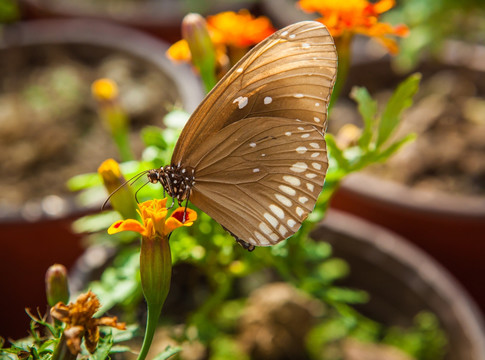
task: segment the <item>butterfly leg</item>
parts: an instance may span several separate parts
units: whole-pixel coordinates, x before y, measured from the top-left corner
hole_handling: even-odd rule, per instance
[[[223,226],[222,226],[224,230],[225,230],[230,234],[233,236],[237,243],[250,252],[252,252],[255,248],[255,246],[239,238],[234,234],[226,228]]]

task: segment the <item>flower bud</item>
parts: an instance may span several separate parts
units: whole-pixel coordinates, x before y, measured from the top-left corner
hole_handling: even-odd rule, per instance
[[[132,218],[135,219],[138,217],[136,210],[138,208],[132,188],[127,184],[123,186],[121,185],[125,183],[125,179],[122,174],[118,163],[112,159],[107,159],[102,163],[98,169],[98,173],[101,177],[104,185],[111,197],[110,199],[113,209],[119,212],[124,219]]]
[[[69,291],[67,277],[67,270],[63,265],[59,264],[54,264],[48,268],[45,276],[46,290],[46,294],[48,303],[51,307],[55,305],[60,302],[67,304],[69,300]]]
[[[182,24],[182,36],[186,41],[190,49],[192,61],[193,65],[198,69],[207,91],[209,91],[215,84],[216,80],[215,76],[216,62],[216,53],[214,45],[210,37],[206,21],[200,14],[190,13],[184,17]]]

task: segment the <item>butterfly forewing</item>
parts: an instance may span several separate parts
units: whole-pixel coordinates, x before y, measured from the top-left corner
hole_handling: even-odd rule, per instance
[[[194,170],[194,183],[191,189],[190,201],[217,221],[238,238],[253,245],[264,246],[274,244],[294,234],[312,209],[322,188],[327,167],[326,147],[324,137],[327,108],[336,75],[337,57],[333,41],[326,28],[318,22],[302,22],[290,26],[277,32],[255,47],[226,75],[194,113],[181,134],[172,159],[172,164]]]

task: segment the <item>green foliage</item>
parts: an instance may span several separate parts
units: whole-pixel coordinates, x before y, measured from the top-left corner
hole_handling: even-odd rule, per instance
[[[340,148],[334,136],[327,134],[330,167],[327,175],[326,184],[314,210],[297,234],[288,240],[271,247],[259,248],[250,254],[235,244],[234,239],[207,215],[198,211],[198,221],[191,228],[178,228],[170,238],[173,265],[190,264],[199,272],[204,284],[193,285],[188,296],[194,298],[196,308],[187,315],[185,338],[196,339],[210,348],[211,359],[230,358],[246,360],[245,355],[241,353],[230,335],[236,331],[238,319],[243,309],[247,295],[250,290],[275,279],[285,281],[295,286],[311,297],[329,305],[329,312],[320,319],[320,324],[309,334],[308,347],[310,354],[316,353],[321,347],[350,336],[369,341],[380,341],[381,326],[359,314],[351,306],[368,301],[369,295],[363,291],[335,286],[336,281],[345,277],[351,271],[345,261],[332,256],[332,249],[329,244],[311,239],[311,231],[325,215],[329,200],[342,178],[371,164],[384,161],[407,142],[413,139],[412,135],[393,141],[392,136],[399,123],[402,111],[411,105],[413,96],[418,89],[420,74],[410,76],[401,84],[385,106],[380,116],[377,104],[364,88],[355,88],[352,93],[364,121],[364,128],[356,144],[348,148]],[[104,212],[76,221],[77,231],[102,231],[92,238],[97,242],[116,247],[118,251],[110,266],[106,268],[100,280],[87,285],[99,296],[103,307],[99,313],[115,308],[123,311],[124,319],[134,320],[133,313],[142,299],[138,269],[139,248],[137,237],[122,238],[127,234],[108,236],[105,231],[113,212]],[[130,162],[122,164],[122,170],[127,178],[147,169],[168,164],[180,130],[187,120],[188,115],[178,110],[169,114],[164,121],[166,128],[147,127],[141,133],[146,146],[142,162]],[[88,191],[100,185],[99,180],[94,180],[95,175],[85,175],[71,181],[71,187]],[[139,201],[163,197],[163,191],[159,185],[148,184],[137,193]],[[172,353],[166,351],[156,358],[165,359]],[[395,338],[391,334],[386,339],[390,344]],[[88,185],[83,187],[83,178]]]

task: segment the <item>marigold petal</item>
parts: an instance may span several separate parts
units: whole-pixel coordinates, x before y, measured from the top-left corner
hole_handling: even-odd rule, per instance
[[[126,325],[124,322],[120,322],[116,321],[118,320],[116,316],[112,317],[102,317],[98,319],[97,320],[97,325],[102,326],[108,326],[116,328],[120,330],[126,330]]]
[[[133,231],[141,234],[142,235],[146,235],[147,233],[147,228],[139,222],[136,220],[132,219],[129,219],[125,220],[120,220],[112,224],[108,230],[108,234],[114,234],[125,231]]]
[[[184,207],[180,207],[174,211],[169,218],[165,221],[165,225],[164,234],[166,235],[170,233],[177,228],[183,226],[192,226],[193,222],[197,219],[197,214],[194,210],[187,208],[186,213]],[[185,214],[185,221],[183,222],[184,212]]]
[[[175,43],[171,45],[169,49],[167,50],[166,55],[169,59],[175,62],[189,62],[191,59],[191,53],[187,41],[183,40],[180,40]]]
[[[373,6],[375,13],[380,14],[385,12],[389,10],[395,6],[395,1],[393,0],[381,0],[376,3]]]

